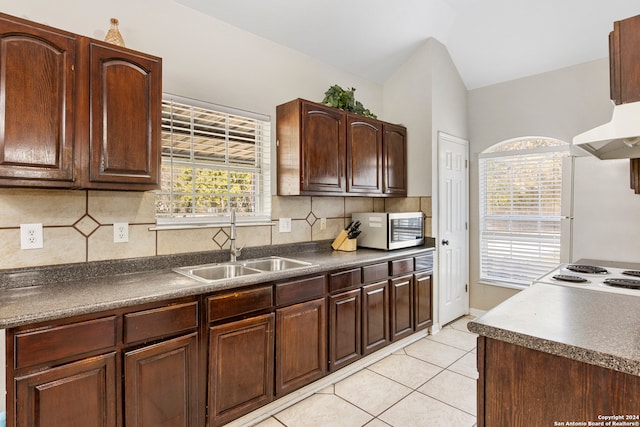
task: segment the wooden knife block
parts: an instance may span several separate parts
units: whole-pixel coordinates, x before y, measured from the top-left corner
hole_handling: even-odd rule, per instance
[[[342,230],[333,242],[331,247],[335,250],[346,251],[355,251],[357,248],[357,239],[349,239],[347,235],[347,230]]]

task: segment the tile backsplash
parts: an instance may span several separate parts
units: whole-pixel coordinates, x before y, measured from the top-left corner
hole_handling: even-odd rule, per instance
[[[17,189],[0,189],[0,245],[3,249],[0,259],[0,269],[17,268],[165,255],[225,249],[229,248],[229,227],[224,227],[172,230],[155,230],[155,193],[100,191]],[[395,198],[272,196],[272,225],[246,226],[238,227],[237,240],[239,246],[252,247],[333,239],[350,220],[351,213],[361,211],[421,211],[426,215],[425,234],[431,236],[431,197]],[[44,248],[20,250],[20,224],[43,223]],[[129,241],[125,243],[113,243],[113,223],[124,222],[129,223]],[[277,222],[280,217],[292,218],[291,233],[279,233]],[[321,218],[326,218],[326,229],[321,229]]]

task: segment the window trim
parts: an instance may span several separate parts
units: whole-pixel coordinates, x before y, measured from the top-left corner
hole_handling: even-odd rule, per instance
[[[261,149],[262,154],[258,162],[267,164],[262,168],[261,178],[265,181],[261,184],[265,186],[261,191],[260,203],[263,207],[260,214],[248,216],[237,214],[236,221],[238,226],[274,225],[271,219],[271,171],[272,129],[271,116],[191,98],[184,97],[164,92],[162,96],[162,102],[173,102],[195,108],[215,111],[227,115],[237,116],[267,123],[269,127],[266,137],[266,143]],[[228,226],[230,222],[230,212],[208,216],[206,214],[183,217],[157,216],[157,210],[155,213],[156,225],[150,229],[155,230],[207,228],[215,227]],[[199,162],[192,160],[184,163],[195,165]],[[165,161],[166,156],[161,153],[161,163]],[[163,190],[155,190],[156,195]],[[241,170],[241,166],[235,169]]]
[[[571,225],[566,229],[563,220],[572,220],[571,203],[572,198],[573,160],[571,149],[571,144],[557,138],[534,136],[525,136],[514,138],[497,143],[478,154],[478,190],[479,194],[478,207],[478,284],[521,290],[528,288],[531,284],[518,283],[506,278],[502,279],[483,276],[483,235],[482,221],[483,215],[482,208],[485,198],[483,191],[484,181],[483,183],[481,161],[487,159],[537,154],[552,152],[565,151],[566,154],[561,161],[562,179],[560,183],[562,195],[559,219],[560,239],[558,264],[568,261],[571,253]],[[561,141],[563,143],[558,145],[520,150],[490,151],[502,145],[519,141],[536,139]],[[567,163],[564,159],[571,159]]]

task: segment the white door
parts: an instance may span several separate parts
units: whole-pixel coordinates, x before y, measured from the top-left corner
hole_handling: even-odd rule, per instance
[[[449,322],[469,313],[469,295],[468,291],[469,263],[468,202],[469,198],[468,187],[468,154],[469,146],[468,141],[440,132],[438,132],[438,232],[436,240],[438,255],[439,323],[443,326]]]

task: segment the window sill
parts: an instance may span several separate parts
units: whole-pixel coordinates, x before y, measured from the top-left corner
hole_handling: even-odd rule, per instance
[[[213,223],[191,224],[157,224],[149,228],[149,231],[180,230],[214,228],[230,227],[232,225],[228,222],[211,222]],[[244,221],[235,223],[236,227],[268,226],[273,226],[277,224],[273,221]]]

